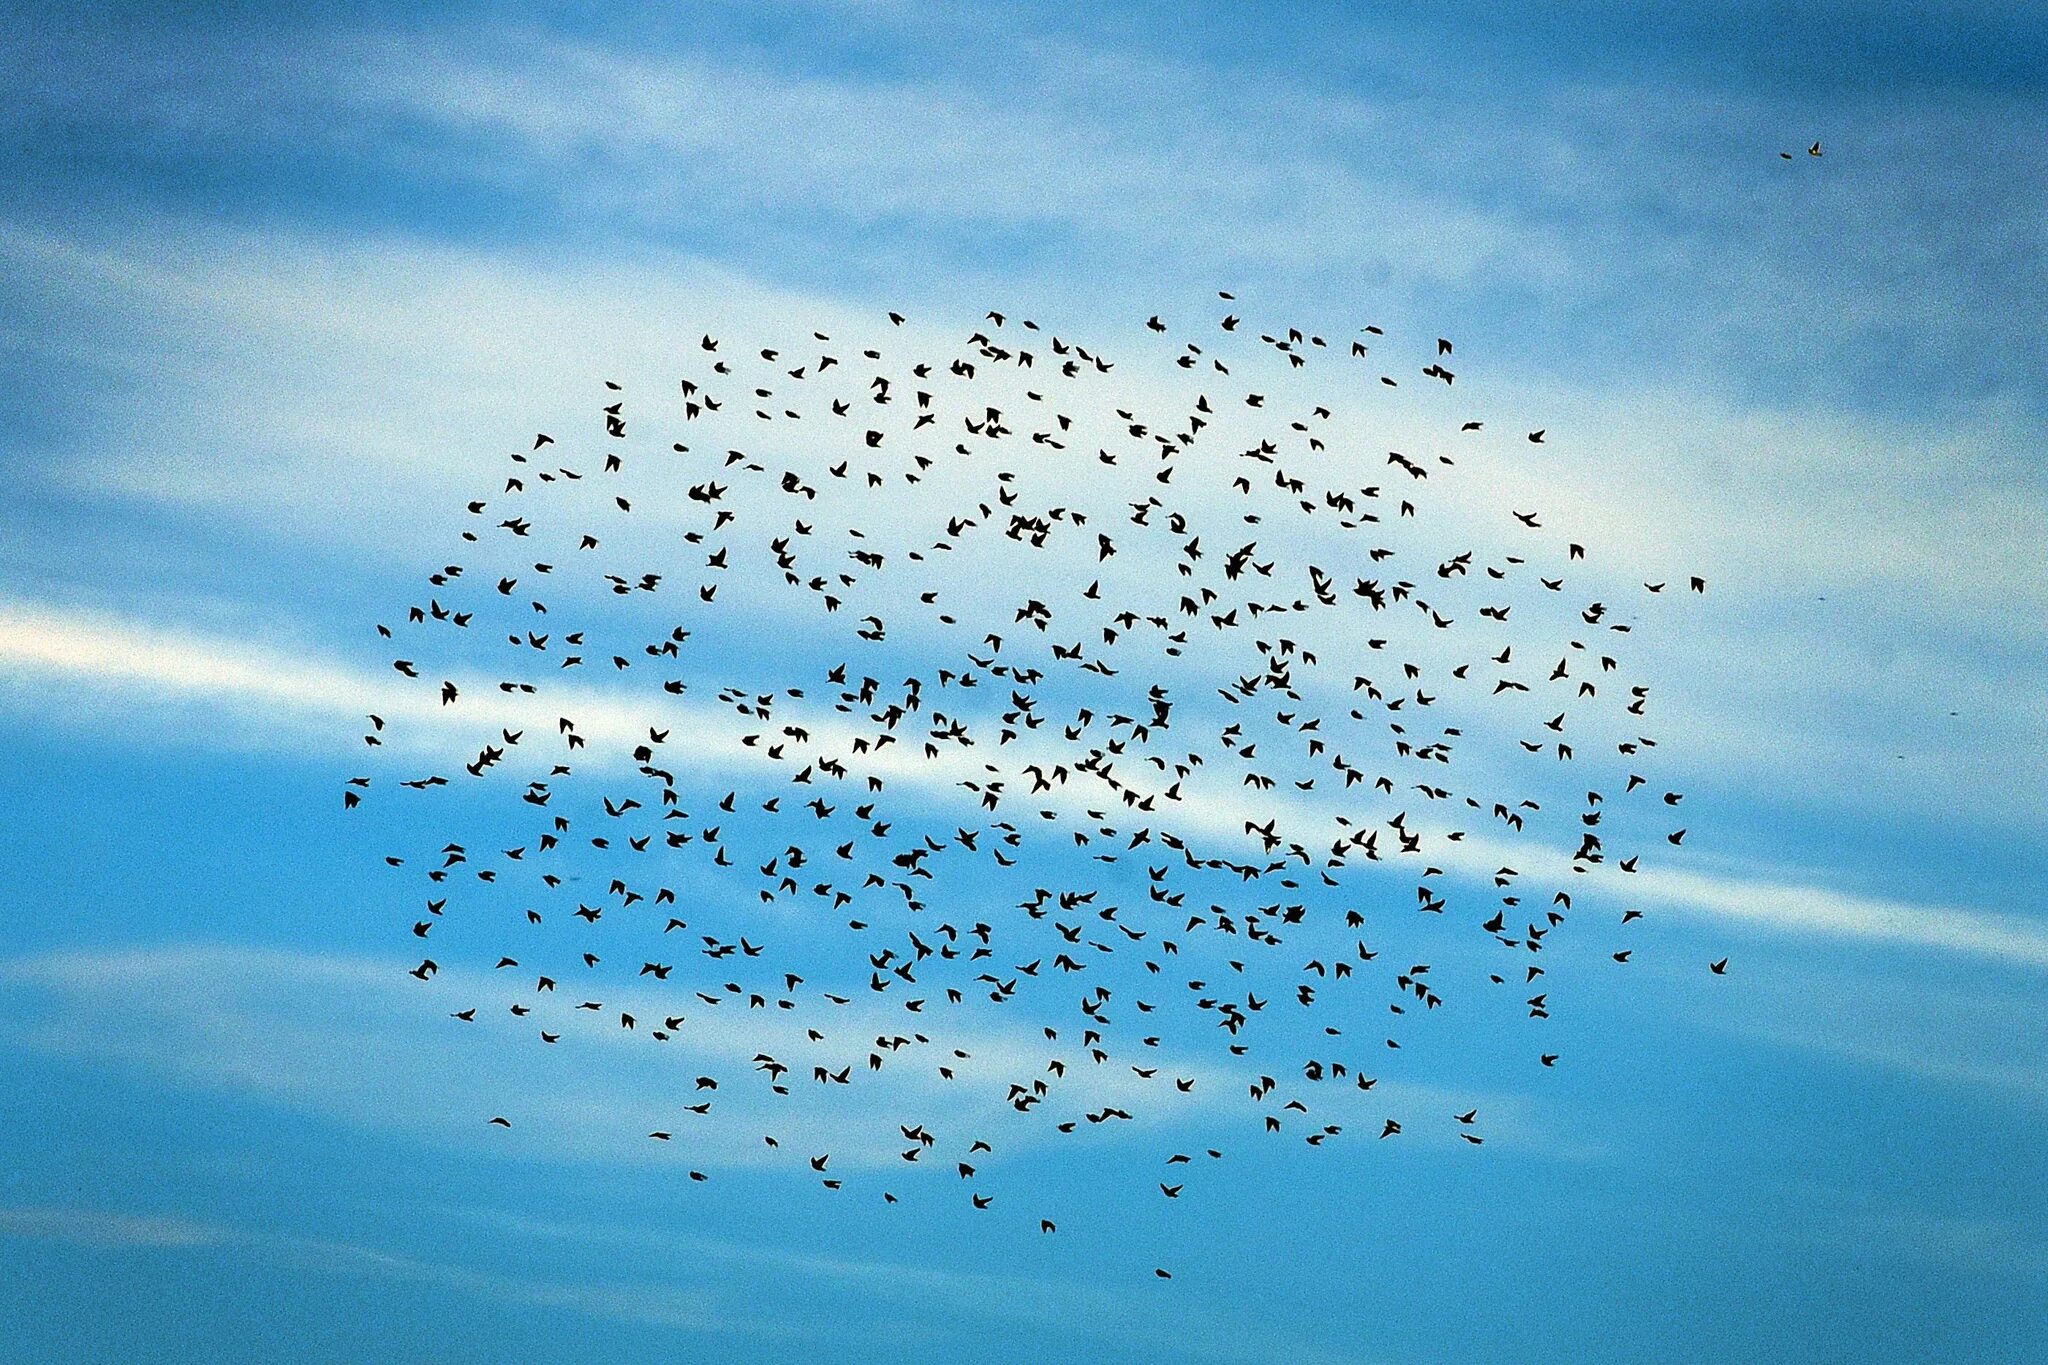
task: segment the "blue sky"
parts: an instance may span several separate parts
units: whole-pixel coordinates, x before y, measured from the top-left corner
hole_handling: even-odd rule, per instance
[[[0,781],[0,1359],[1039,1360],[2036,1360],[2048,1355],[2048,952],[2043,423],[2048,375],[2048,19],[2038,7],[1957,3],[1691,6],[916,6],[880,1],[671,7],[34,6],[9,15],[0,48],[0,730],[12,759]],[[1283,326],[1458,340],[1459,396],[1552,433],[1544,461],[1503,449],[1507,483],[1455,495],[1453,535],[1538,499],[1618,583],[1702,573],[1706,598],[1659,605],[1638,643],[1693,836],[1636,891],[1654,911],[1630,973],[1588,972],[1551,1026],[1574,1065],[1532,1075],[1520,1020],[1453,1019],[1387,1089],[1418,1113],[1484,1104],[1490,1139],[1259,1147],[1245,1113],[1192,1106],[1126,1138],[1006,1147],[995,1167],[1006,1190],[1057,1188],[1074,1215],[1048,1240],[934,1197],[894,1222],[715,1144],[695,1185],[636,1140],[672,1078],[604,1048],[559,1063],[451,1032],[403,976],[413,893],[376,874],[402,809],[341,823],[335,791],[361,767],[360,713],[396,697],[372,622],[412,598],[460,508],[516,440],[588,412],[599,376],[666,387],[698,333],[874,332],[888,308],[951,336],[997,307],[1117,351],[1142,347],[1144,317],[1205,315],[1222,288]],[[827,657],[799,630],[711,634],[725,677],[754,687]],[[1133,1165],[1219,1131],[1246,1158],[1169,1209]],[[476,1120],[504,1080],[556,1097],[556,1117],[494,1142]],[[487,837],[502,813],[480,798],[456,814]],[[706,922],[748,922],[703,882]]]

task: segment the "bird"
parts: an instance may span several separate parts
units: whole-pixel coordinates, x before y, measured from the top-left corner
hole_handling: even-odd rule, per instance
[[[1686,785],[1652,732],[1650,678],[1637,645],[1649,614],[1706,611],[1704,577],[1644,566],[1645,613],[1580,583],[1585,511],[1490,452],[1485,418],[1410,418],[1379,404],[1402,353],[1449,387],[1453,342],[1372,325],[1332,334],[1221,291],[1223,318],[1187,335],[1147,309],[1125,328],[1125,355],[995,301],[956,329],[899,313],[743,343],[721,322],[676,349],[665,401],[604,379],[560,438],[514,427],[449,510],[460,549],[421,547],[422,572],[374,626],[393,702],[353,731],[376,764],[344,785],[342,810],[391,841],[370,869],[390,890],[390,932],[440,959],[405,970],[467,1033],[492,1103],[509,1104],[521,1048],[559,1085],[600,1057],[646,1057],[695,1102],[620,1136],[716,1153],[740,1141],[806,1199],[870,1191],[870,1164],[834,1152],[882,1108],[903,1178],[965,1182],[992,1235],[1035,1217],[1041,1236],[1070,1221],[1058,1167],[1032,1175],[993,1155],[1015,1137],[1151,1151],[1152,1121],[1219,1122],[1236,1106],[1256,1139],[1328,1155],[1354,1132],[1384,1140],[1423,1120],[1386,1097],[1413,1079],[1442,1020],[1487,1021],[1486,996],[1518,981],[1536,993],[1498,1023],[1466,1024],[1472,1046],[1529,1064],[1522,1029],[1553,1027],[1580,999],[1586,960],[1621,963],[1647,944],[1616,943],[1617,878],[1684,854],[1685,833],[1651,814]],[[1193,1215],[1232,1177],[1220,1144],[1133,1160],[1124,1175]],[[1508,543],[1454,515],[1465,476],[1502,498]],[[920,1217],[918,1201],[880,1190],[891,1217]],[[1414,420],[1392,452],[1362,434]],[[1477,1107],[1453,1115],[1460,1138],[1478,1148]],[[435,772],[421,762],[453,739],[460,763]],[[489,1027],[502,1009],[534,1031],[501,1037]],[[1413,913],[1369,913],[1391,888]]]

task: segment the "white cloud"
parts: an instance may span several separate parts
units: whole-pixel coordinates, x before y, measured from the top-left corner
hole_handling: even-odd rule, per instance
[[[534,1017],[516,1022],[497,1008],[505,987],[486,970],[449,966],[423,987],[396,961],[225,946],[168,945],[15,959],[0,966],[13,998],[0,1023],[16,1046],[154,1074],[456,1149],[594,1161],[710,1168],[782,1166],[795,1173],[819,1150],[855,1177],[900,1166],[898,1125],[922,1123],[942,1141],[929,1166],[963,1158],[976,1135],[996,1142],[995,1160],[1053,1137],[1047,1111],[1068,1114],[1112,1104],[1132,1110],[1136,1129],[1173,1121],[1226,1101],[1236,1082],[1211,1068],[1156,1054],[1161,1076],[1144,1082],[1123,1065],[1076,1065],[1052,1087],[1047,1110],[1029,1119],[1012,1115],[1002,1100],[1008,1085],[1046,1078],[1047,1049],[1032,1018],[951,1022],[862,1005],[833,1008],[811,998],[795,1011],[703,1008],[686,988],[606,985],[601,1014],[578,1014],[570,1000],[537,997]],[[879,1073],[866,1070],[872,1039],[922,1030],[932,1042],[896,1053]],[[773,1097],[753,1061],[763,1051],[789,1064],[790,1097]],[[812,1065],[862,1072],[848,1088],[813,1084]],[[671,1011],[684,1017],[669,1046],[650,1039]],[[450,1010],[485,1005],[474,1025],[449,1020]],[[721,1082],[717,1092],[694,1094],[693,1079],[708,1072]],[[544,1048],[532,1036],[541,1027],[561,1031],[561,1044]],[[1191,1094],[1172,1089],[1172,1075],[1196,1079]],[[617,1026],[620,1011],[642,1021],[631,1033]],[[691,1115],[685,1105],[712,1100],[710,1115]],[[513,1119],[510,1131],[486,1126],[495,1114]],[[676,1134],[672,1143],[648,1139],[656,1129]]]
[[[2048,1107],[2048,1033],[2042,1030],[2039,994],[1982,974],[1958,990],[1931,964],[1916,964],[1916,970],[1880,973],[1866,967],[1820,971],[1753,958],[1745,963],[1739,984],[1744,1008],[1703,1020],[1707,1026],[1745,1040],[1802,1051],[1838,1063],[1910,1077],[1978,1102],[1990,1098]]]
[[[1517,543],[1508,511],[1534,508],[1549,530],[1592,547],[1572,581],[1618,597],[1647,580],[1708,576],[1711,605],[1632,642],[1660,695],[1677,753],[1744,786],[1829,787],[1840,801],[1930,821],[1956,817],[2025,829],[2045,778],[2030,757],[2048,742],[2048,718],[2013,703],[2037,652],[2048,595],[2025,565],[2028,529],[2048,513],[2037,490],[2017,473],[2026,425],[2018,412],[1990,403],[1963,424],[1886,421],[1821,409],[1762,411],[1676,389],[1575,390],[1482,369],[1462,377],[1456,402],[1509,427],[1469,475],[1430,483],[1440,540],[1486,550]],[[553,426],[576,394],[578,422],[594,410],[599,377],[621,378],[639,406],[668,393],[698,328],[717,330],[739,347],[812,326],[846,338],[873,334],[865,310],[828,297],[804,296],[690,260],[569,265],[392,240],[337,243],[290,235],[193,231],[97,244],[15,231],[0,246],[43,280],[52,308],[105,321],[111,363],[155,376],[144,403],[111,402],[84,416],[92,451],[44,461],[80,495],[165,501],[275,536],[305,537],[377,571],[439,530],[432,508],[455,506],[529,426]],[[1371,465],[1371,441],[1421,439],[1440,418],[1409,388],[1362,409],[1358,458]],[[1120,368],[1118,389],[1172,410],[1179,398],[1134,359]],[[943,354],[952,337],[914,321],[888,340]],[[1513,439],[1516,410],[1552,427],[1551,445],[1521,449]],[[920,508],[961,491],[935,475]],[[1954,468],[2008,472],[1958,487]],[[933,300],[967,322],[981,310]],[[1281,377],[1286,392],[1309,396],[1315,387]]]
[[[1837,1236],[1827,1252],[1839,1255],[1844,1244],[1862,1255],[1877,1255],[1909,1260],[1949,1262],[1971,1275],[2002,1279],[2040,1280],[2048,1277],[2048,1245],[2023,1221],[1952,1214],[1852,1207],[1830,1209],[1814,1226],[1797,1219],[1780,1225],[1780,1234],[1797,1241],[1822,1241],[1811,1233],[1824,1230]]]
[[[1767,880],[1752,880],[1660,867],[1639,874],[1629,887],[1639,898],[1687,912],[1725,918],[1770,929],[1842,939],[1881,942],[1909,949],[1930,948],[2048,971],[2048,927],[2036,920],[1982,910],[1920,905],[1844,893],[1820,887]]]
[[[992,230],[1074,237],[1129,257],[1171,249],[1212,264],[1342,266],[1437,280],[1560,271],[1558,246],[1524,216],[1397,173],[1377,173],[1351,156],[1361,135],[1401,148],[1404,171],[1423,156],[1433,134],[1427,109],[1332,103],[1297,89],[1286,115],[1266,113],[1245,81],[1017,36],[1003,43],[1004,63],[975,61],[971,75],[928,62],[911,74],[838,75],[735,47],[711,55],[611,47],[497,26],[335,33],[292,45],[256,38],[236,44],[232,61],[213,47],[168,45],[146,54],[55,41],[44,70],[91,62],[103,74],[94,99],[59,78],[37,77],[30,114],[63,121],[126,120],[129,131],[209,146],[293,146],[378,159],[400,173],[528,195],[575,219],[602,203],[605,215],[645,226],[778,238],[819,217],[852,234],[908,220],[976,234]],[[1518,146],[1535,138],[1507,129]]]
[[[267,1265],[424,1284],[526,1307],[582,1312],[596,1317],[648,1323],[685,1331],[801,1338],[811,1335],[800,1324],[749,1320],[723,1312],[713,1289],[688,1290],[647,1283],[598,1284],[524,1278],[479,1271],[441,1259],[429,1260],[342,1240],[244,1228],[216,1221],[68,1207],[0,1208],[0,1238],[51,1240],[103,1249],[157,1249],[224,1248],[262,1257]]]
[[[179,1217],[57,1207],[0,1208],[0,1237],[49,1240],[97,1248],[155,1248],[213,1246],[233,1239],[230,1231],[212,1223]]]
[[[339,735],[332,722],[360,717],[368,701],[408,717],[429,737],[444,727],[472,730],[480,716],[493,724],[532,725],[557,712],[573,712],[592,734],[629,742],[650,724],[674,719],[595,695],[557,695],[528,707],[486,698],[481,712],[438,707],[423,691],[378,682],[301,654],[287,657],[231,643],[132,629],[104,618],[84,621],[45,609],[0,604],[0,677],[61,679],[62,687],[17,692],[14,703],[48,715],[103,691],[146,700],[172,694],[193,699],[222,716],[261,727],[284,720],[303,736],[307,722],[331,722],[310,731]],[[1782,933],[1934,949],[2033,968],[2048,968],[2048,927],[2024,917],[1958,907],[1928,906],[1843,893],[1759,871],[1739,872],[1650,867],[1630,878],[1609,871],[1599,880],[1611,896],[1664,905],[1684,913]],[[1279,815],[1290,828],[1324,830],[1337,809],[1307,800],[1250,799],[1225,792],[1205,792],[1179,809],[1177,825],[1222,841],[1243,839],[1245,821]],[[1564,856],[1479,834],[1458,843],[1432,842],[1431,860],[1483,880],[1505,862],[1534,877],[1569,877]],[[888,779],[936,800],[964,800],[958,781],[980,773],[979,762],[951,755],[936,763],[885,750]],[[716,717],[695,721],[680,741],[701,759],[741,765],[760,762],[758,752],[738,745],[739,729]],[[815,732],[821,751],[845,748],[846,732],[825,717],[801,717]],[[1003,756],[1013,772],[1033,757],[1028,744]],[[1086,799],[1079,791],[1066,794],[1068,803]]]
[[[52,1240],[110,1250],[221,1248],[260,1261],[270,1275],[282,1268],[429,1286],[506,1304],[658,1326],[675,1332],[807,1343],[805,1350],[829,1352],[843,1324],[763,1315],[754,1277],[763,1271],[795,1276],[806,1284],[850,1287],[891,1315],[884,1338],[904,1350],[916,1342],[940,1351],[952,1334],[928,1315],[942,1303],[949,1323],[1058,1321],[1068,1330],[1107,1341],[1156,1346],[1164,1340],[1189,1357],[1227,1361],[1265,1360],[1272,1349],[1285,1348],[1289,1359],[1330,1365],[1358,1359],[1264,1333],[1258,1348],[1243,1348],[1201,1307],[1152,1308],[1100,1283],[977,1272],[956,1267],[824,1256],[683,1233],[544,1221],[485,1210],[422,1209],[497,1228],[525,1243],[573,1243],[600,1249],[615,1262],[628,1247],[640,1269],[638,1279],[594,1281],[564,1276],[541,1278],[478,1270],[447,1257],[391,1251],[353,1240],[239,1226],[216,1220],[153,1216],[78,1207],[0,1207],[0,1238]],[[657,1273],[664,1263],[677,1263],[679,1272],[664,1280]]]

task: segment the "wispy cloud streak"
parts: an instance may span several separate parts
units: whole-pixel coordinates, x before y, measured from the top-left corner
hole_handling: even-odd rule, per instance
[[[283,723],[294,736],[332,735],[343,718],[360,719],[369,702],[409,716],[431,735],[437,726],[472,734],[480,714],[436,706],[417,689],[402,688],[335,664],[202,637],[133,629],[112,618],[89,618],[18,604],[0,604],[0,676],[57,685],[16,690],[12,705],[59,718],[83,693],[110,693],[146,702],[193,701],[258,733]],[[1959,907],[1929,906],[1862,896],[1772,877],[1657,868],[1612,883],[1609,891],[1700,916],[1780,933],[1938,950],[2048,970],[2048,928],[2024,918]],[[615,739],[637,736],[651,723],[672,719],[604,696],[573,696],[533,708],[490,699],[481,718],[519,726],[564,709],[589,718],[589,729]],[[1431,858],[1455,863],[1470,875],[1487,877],[1506,860],[1532,875],[1567,874],[1566,859],[1477,837],[1438,847]],[[978,763],[921,761],[907,755],[888,761],[889,780],[940,801],[960,801],[959,780],[979,773]],[[1270,817],[1275,807],[1219,796],[1189,803],[1180,818],[1214,837],[1243,838],[1245,819]],[[680,742],[699,756],[746,767],[761,763],[760,754],[738,742],[742,731],[712,712]],[[1294,815],[1321,822],[1337,812],[1296,802]],[[833,722],[820,716],[811,721],[828,740]]]

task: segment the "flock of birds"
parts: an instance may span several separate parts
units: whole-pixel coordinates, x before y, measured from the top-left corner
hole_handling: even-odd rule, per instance
[[[398,773],[351,777],[343,808],[385,815],[422,989],[438,992],[454,1027],[503,1029],[503,1046],[574,1049],[599,1030],[674,1057],[674,1115],[642,1136],[705,1181],[708,1126],[736,1110],[758,1161],[892,1205],[919,1174],[1052,1234],[1057,1192],[1004,1190],[997,1159],[1010,1147],[1145,1129],[1165,1148],[1138,1180],[1173,1201],[1224,1151],[1222,1105],[1243,1104],[1246,1142],[1393,1140],[1421,1126],[1476,1149],[1489,1135],[1476,1104],[1421,1117],[1405,1062],[1443,1016],[1513,1038],[1537,1074],[1566,1063],[1543,1035],[1565,981],[1631,962],[1638,859],[1682,843],[1681,793],[1655,777],[1648,685],[1629,675],[1630,633],[1654,598],[1706,591],[1698,576],[1630,586],[1627,606],[1597,599],[1587,549],[1496,494],[1541,499],[1544,429],[1498,438],[1459,404],[1453,342],[1386,372],[1378,326],[1334,342],[1294,327],[1255,333],[1228,292],[1200,336],[1149,319],[1131,365],[994,311],[962,339],[935,341],[891,313],[887,349],[812,332],[772,345],[707,334],[687,345],[678,386],[639,400],[609,380],[585,430],[523,441],[502,478],[467,502],[459,559],[429,573],[420,598],[376,628],[418,705],[370,717],[363,741]],[[831,1165],[837,1115],[883,1128],[882,1155]],[[1399,451],[1373,450],[1368,433],[1399,420],[1424,426]],[[509,1092],[491,1128],[538,1124]],[[692,1046],[712,1026],[752,1051]]]

